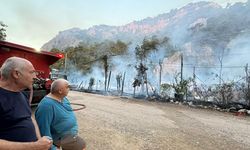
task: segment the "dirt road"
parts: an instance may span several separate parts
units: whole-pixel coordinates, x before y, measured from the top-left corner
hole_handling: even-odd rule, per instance
[[[231,114],[208,110],[190,108],[185,106],[167,103],[162,103],[150,102],[139,100],[132,100],[124,98],[96,95],[71,91],[68,96],[71,100],[71,102],[82,103],[86,105],[86,109],[78,111],[76,111],[79,127],[80,136],[85,138],[89,150],[172,150],[245,150],[250,149],[250,117],[243,117],[235,116]]]

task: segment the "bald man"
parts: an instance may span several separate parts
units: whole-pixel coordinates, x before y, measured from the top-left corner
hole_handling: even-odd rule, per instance
[[[21,91],[28,88],[30,89],[32,88],[33,80],[36,76],[34,66],[27,60],[22,58],[16,57],[11,57],[6,60],[3,64],[0,70],[1,75],[0,84],[0,149],[3,150],[7,149],[24,150],[32,150],[34,149],[45,150],[49,149],[52,143],[53,142],[45,137],[41,137],[35,120],[31,116],[31,109],[29,105],[29,100]]]
[[[67,97],[69,90],[69,86],[68,82],[64,79],[57,79],[52,83],[51,88],[51,92],[46,96],[42,100],[39,104],[36,111],[35,116],[42,135],[44,136],[48,136],[52,137],[55,146],[51,149],[56,149],[56,146],[62,148],[62,150],[85,150],[86,146],[85,142],[82,138],[78,136],[78,127],[76,118],[71,106]]]

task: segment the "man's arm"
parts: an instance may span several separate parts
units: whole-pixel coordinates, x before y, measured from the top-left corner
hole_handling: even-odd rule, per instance
[[[33,142],[13,142],[5,140],[0,139],[0,150],[47,150],[51,147],[52,143],[53,142],[45,137],[43,137],[38,140],[39,141]]]
[[[35,128],[35,132],[36,132],[37,139],[40,139],[41,137],[40,131],[34,116],[32,114],[31,119]],[[28,89],[30,89],[29,102],[30,106],[32,101],[33,95],[33,91],[34,93],[33,89],[33,85]]]
[[[34,125],[37,138],[38,139],[42,138],[41,137],[40,131],[37,123],[34,117],[35,116],[31,116],[31,119]]]
[[[52,138],[52,135],[50,129],[51,131],[51,126],[54,114],[53,116],[53,110],[51,104],[40,104],[37,108],[36,112],[35,113],[35,118],[37,123],[40,130],[41,135],[44,136],[48,136]],[[54,150],[56,150],[56,146],[52,145],[51,149]]]

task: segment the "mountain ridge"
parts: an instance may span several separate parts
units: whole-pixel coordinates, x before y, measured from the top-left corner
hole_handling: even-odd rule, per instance
[[[122,26],[97,25],[96,25],[87,29],[73,28],[59,32],[55,37],[43,45],[41,49],[48,50],[53,48],[64,49],[70,46],[77,46],[81,42],[91,41],[93,42],[107,40],[105,39],[112,40],[118,40],[131,41],[137,39],[141,39],[146,36],[167,34],[167,35],[176,34],[174,33],[168,33],[176,30],[176,26],[186,26],[195,20],[201,17],[205,18],[210,17],[216,12],[222,9],[221,6],[213,2],[199,2],[195,3],[190,3],[183,7],[179,9],[173,9],[167,13],[160,14],[155,17],[148,17],[139,21],[134,21],[129,23]],[[189,19],[185,19],[186,16]]]

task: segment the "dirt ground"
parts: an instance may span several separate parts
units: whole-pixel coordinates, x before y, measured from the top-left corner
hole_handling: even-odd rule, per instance
[[[141,100],[133,100],[126,98],[90,94],[73,91],[70,91],[68,98],[72,101],[70,102],[85,104],[87,108],[75,112],[78,120],[80,136],[86,140],[88,150],[173,150],[250,150],[250,117],[235,116],[230,113],[224,113],[216,111],[201,109],[190,108],[186,106],[167,103],[150,102]]]

